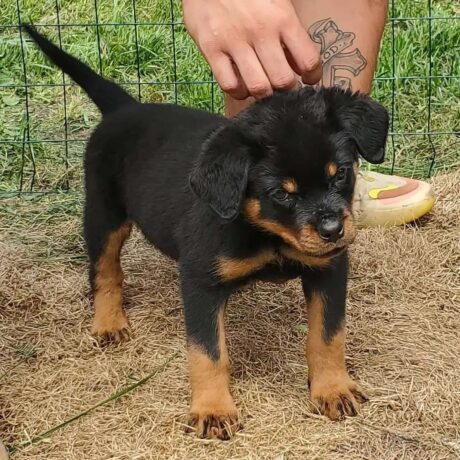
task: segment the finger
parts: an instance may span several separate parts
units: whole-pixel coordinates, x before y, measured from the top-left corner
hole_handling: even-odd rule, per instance
[[[286,48],[287,54],[295,71],[301,76],[303,82],[311,85],[316,83],[321,79],[322,73],[322,69],[320,55],[315,45],[309,37],[307,32],[300,27],[292,31],[287,31],[283,32],[282,37],[283,42]]]
[[[223,91],[236,99],[244,99],[248,97],[249,93],[243,80],[237,69],[234,66],[229,56],[223,53],[215,53],[217,55],[207,58],[209,64],[215,77],[217,82]]]
[[[236,75],[238,79],[238,81],[241,86],[241,97],[239,97],[239,100],[244,100],[248,99],[251,95],[235,63],[230,59],[231,60],[231,64]]]
[[[279,41],[272,40],[274,41],[261,42],[255,46],[255,50],[269,80],[273,89],[280,90],[288,90],[297,89],[298,85],[296,76],[287,59],[283,49]]]
[[[232,57],[234,62],[250,94],[258,99],[271,95],[273,91],[269,80],[254,50],[249,46],[242,46]]]

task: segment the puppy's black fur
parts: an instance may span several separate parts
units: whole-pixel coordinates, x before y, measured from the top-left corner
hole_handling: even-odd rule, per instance
[[[104,288],[114,272],[118,277],[117,256],[106,259],[113,236],[128,222],[136,223],[150,242],[166,255],[178,261],[184,307],[188,343],[217,365],[226,353],[220,339],[223,333],[219,315],[232,292],[251,280],[301,278],[307,300],[322,299],[320,344],[326,351],[333,346],[344,321],[347,273],[347,246],[355,237],[351,209],[358,154],[373,163],[382,163],[389,119],[384,108],[367,97],[335,88],[325,89],[304,88],[297,92],[279,93],[258,102],[233,120],[197,110],[162,104],[139,104],[118,86],[100,77],[85,65],[62,51],[27,25],[26,30],[52,61],[80,85],[101,110],[103,118],[88,143],[85,160],[86,203],[85,210],[85,235],[90,261],[92,285],[106,294],[105,302],[110,302],[111,288]],[[220,412],[201,415],[192,400],[192,418],[202,436],[225,438],[228,434],[218,420]],[[120,325],[116,322],[101,334],[115,334]],[[209,417],[200,426],[199,417]],[[121,248],[121,239],[114,252]]]

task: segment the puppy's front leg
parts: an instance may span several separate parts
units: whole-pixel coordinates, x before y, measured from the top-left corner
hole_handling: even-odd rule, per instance
[[[309,373],[309,382],[311,399],[323,414],[334,420],[356,415],[360,403],[367,400],[366,396],[348,374],[345,362],[345,316],[347,273],[347,258],[345,254],[335,261],[335,266],[323,272],[313,275],[307,275],[302,278],[303,286],[307,302],[308,322],[308,334],[306,352]]]
[[[224,310],[229,293],[216,286],[204,287],[201,282],[190,278],[182,273],[181,285],[184,304],[188,354],[189,372],[192,389],[192,399],[188,426],[200,437],[204,438],[228,440],[239,427],[237,419],[237,410],[229,390],[229,363],[228,354],[225,342],[224,319]]]

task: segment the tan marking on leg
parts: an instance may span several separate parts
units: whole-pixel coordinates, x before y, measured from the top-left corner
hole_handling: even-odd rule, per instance
[[[329,177],[333,177],[336,175],[338,168],[337,164],[333,162],[328,162],[326,166],[326,172]]]
[[[192,390],[192,398],[187,431],[195,431],[198,437],[204,438],[228,440],[240,427],[238,422],[237,409],[230,394],[229,385],[230,378],[228,353],[225,342],[223,308],[218,316],[217,326],[218,334],[219,357],[217,361],[212,360],[201,348],[191,343],[188,347],[188,357],[189,371]]]
[[[94,305],[95,311],[91,333],[100,338],[105,342],[113,342],[117,343],[128,337],[128,322],[122,304],[122,290],[123,274],[120,263],[120,254],[123,244],[130,234],[131,228],[131,224],[125,223],[120,228],[109,235],[104,249],[95,267],[94,298]]]
[[[333,420],[338,420],[346,416],[353,416],[357,414],[359,403],[366,401],[367,397],[350,377],[346,369],[345,358],[345,327],[343,323],[332,339],[325,342],[323,319],[324,313],[324,299],[318,294],[314,294],[308,306],[308,322],[309,328],[307,341],[306,354],[309,372],[309,376],[311,399],[320,412]]]
[[[245,277],[259,270],[276,259],[275,254],[270,250],[265,250],[253,256],[241,259],[237,259],[220,256],[217,261],[217,273],[222,280],[229,281]]]
[[[297,193],[298,191],[298,185],[296,181],[292,178],[288,178],[284,180],[282,184],[284,190],[289,193]]]

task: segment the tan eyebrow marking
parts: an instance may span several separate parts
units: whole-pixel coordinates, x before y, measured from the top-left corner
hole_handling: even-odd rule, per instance
[[[326,171],[329,177],[333,177],[336,175],[338,168],[337,164],[333,162],[329,162],[326,166]]]
[[[298,186],[296,181],[292,178],[288,178],[283,181],[282,186],[285,191],[289,193],[297,193],[298,191]]]

